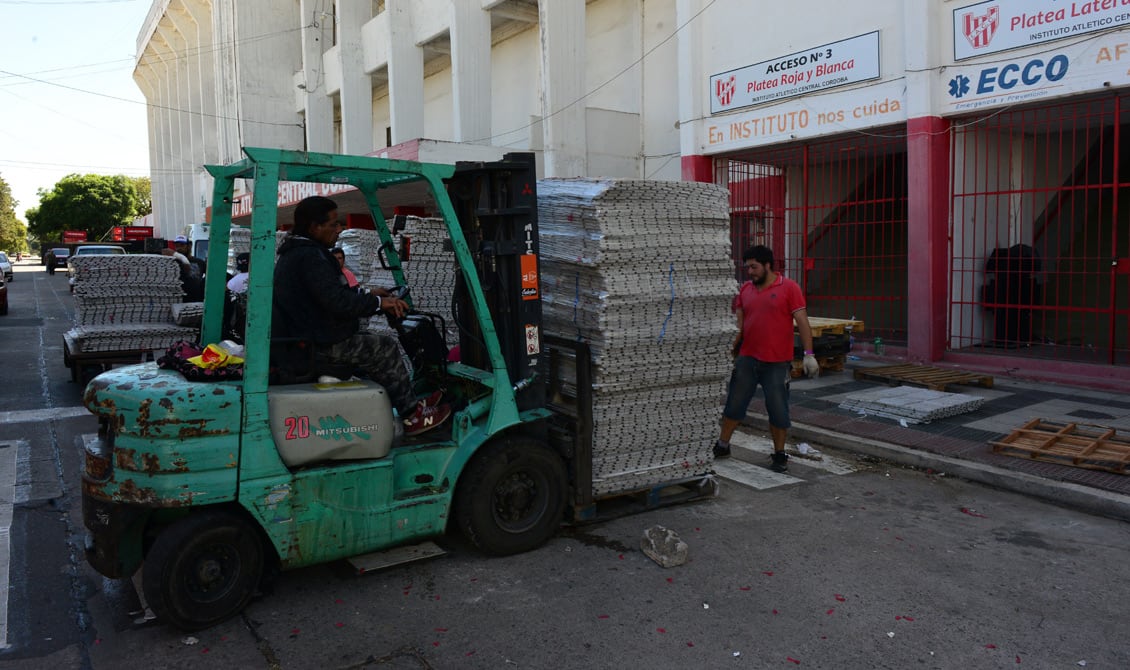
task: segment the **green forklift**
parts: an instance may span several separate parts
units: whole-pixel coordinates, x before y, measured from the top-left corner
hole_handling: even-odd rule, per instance
[[[99,418],[99,437],[87,446],[83,476],[83,504],[88,563],[108,578],[130,578],[141,567],[142,595],[159,619],[185,630],[203,629],[241,612],[255,594],[265,574],[406,546],[458,529],[477,550],[504,556],[537,548],[555,533],[573,496],[566,460],[577,455],[572,447],[551,447],[539,295],[536,175],[533,154],[509,154],[499,162],[446,165],[246,147],[244,159],[229,166],[207,166],[215,181],[209,256],[222,259],[229,255],[235,180],[254,183],[249,281],[243,337],[247,355],[241,380],[190,382],[178,372],[148,363],[113,369],[94,378],[84,392],[85,406]],[[424,196],[445,223],[457,279],[452,304],[459,328],[460,361],[450,363],[438,315],[410,312],[395,328],[414,369],[414,383],[421,395],[441,387],[456,413],[445,425],[414,438],[404,438],[384,390],[370,380],[330,382],[303,356],[303,342],[272,342],[270,330],[280,182],[350,186],[363,198],[381,240],[380,257],[397,282],[397,294],[412,302],[386,201],[407,193],[415,203]],[[201,343],[221,342],[225,321],[225,273],[207,273]]]

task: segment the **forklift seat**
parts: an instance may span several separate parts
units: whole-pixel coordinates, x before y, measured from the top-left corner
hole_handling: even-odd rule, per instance
[[[268,377],[268,385],[280,385],[310,383],[316,382],[321,376],[330,376],[342,379],[348,379],[353,376],[354,371],[351,366],[319,363],[315,360],[314,345],[309,340],[298,338],[272,338],[270,342],[270,361]]]

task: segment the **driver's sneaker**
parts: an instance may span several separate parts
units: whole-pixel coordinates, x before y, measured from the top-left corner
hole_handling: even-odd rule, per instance
[[[425,398],[421,399],[420,401],[423,405],[434,407],[439,405],[443,400],[445,389],[441,388],[435,391]]]
[[[416,436],[435,428],[444,423],[453,414],[450,404],[431,406],[419,403],[415,412],[408,418],[404,420],[404,433],[406,437]]]

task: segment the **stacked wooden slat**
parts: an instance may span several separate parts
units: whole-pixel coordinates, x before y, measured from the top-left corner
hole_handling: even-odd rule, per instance
[[[726,189],[702,183],[604,179],[551,179],[538,182],[544,330],[549,334],[585,340],[593,352],[593,492],[601,496],[636,490],[707,472],[712,458],[712,443],[718,432],[719,406],[731,368],[729,350],[736,328],[729,306],[737,289],[730,255],[728,196]]]
[[[75,327],[66,334],[78,353],[167,348],[180,339],[196,339],[196,329],[179,327],[173,323],[172,305],[182,302],[179,265],[173,257],[160,255],[91,255],[77,256],[70,261],[74,271]]]
[[[900,386],[853,393],[846,396],[838,407],[864,414],[878,416],[917,424],[967,413],[977,410],[984,403],[985,398],[966,394],[937,391],[913,387]]]

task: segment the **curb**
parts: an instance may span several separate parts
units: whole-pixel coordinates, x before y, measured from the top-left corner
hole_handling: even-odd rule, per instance
[[[802,440],[920,468],[930,468],[956,477],[1037,498],[1054,504],[1078,509],[1096,515],[1123,521],[1130,521],[1130,496],[1062,481],[1056,481],[977,462],[949,457],[867,438],[839,433],[818,427],[794,422],[789,431],[790,435]],[[745,423],[766,432],[769,428],[767,416],[748,415]]]

